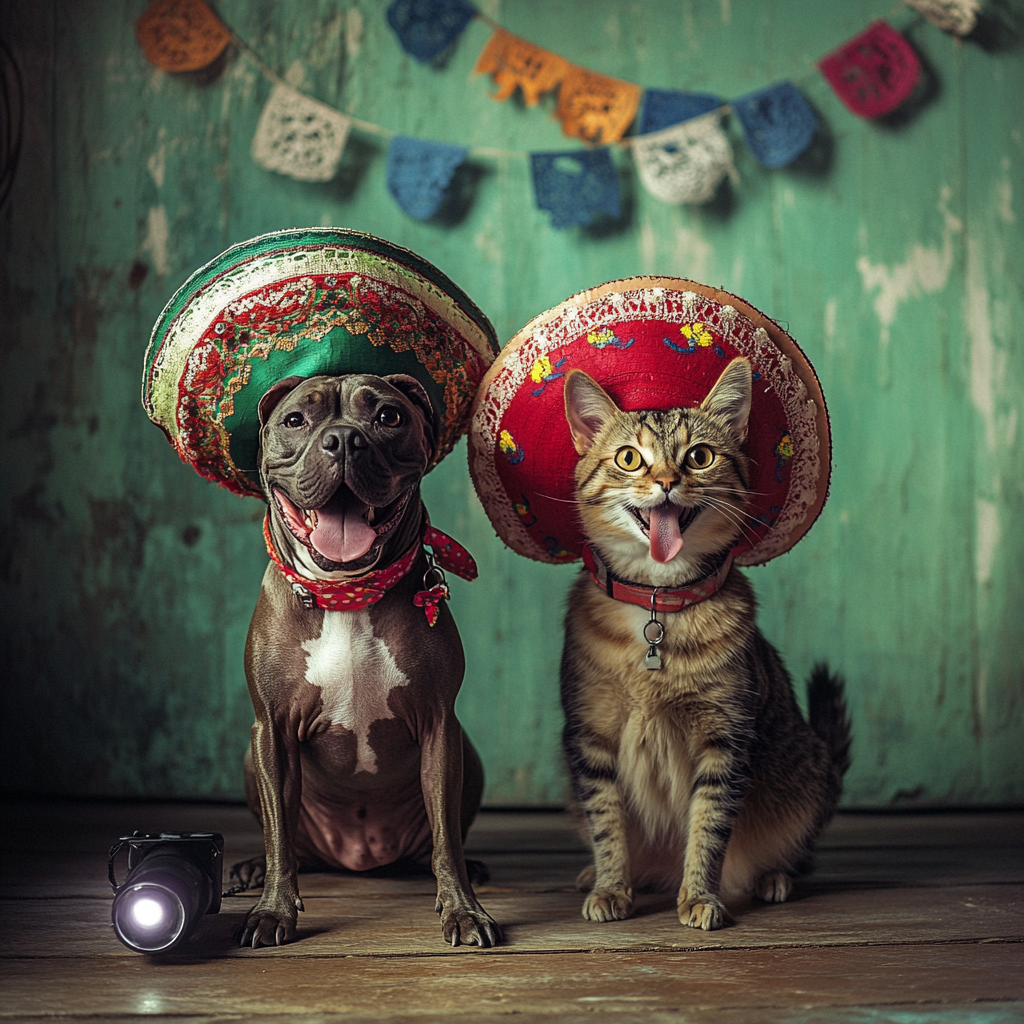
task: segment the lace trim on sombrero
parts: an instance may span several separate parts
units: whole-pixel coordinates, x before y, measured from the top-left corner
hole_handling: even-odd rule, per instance
[[[789,359],[774,345],[767,332],[730,305],[721,305],[696,293],[654,287],[609,293],[580,307],[571,306],[538,326],[495,374],[475,414],[474,431],[475,456],[473,470],[481,492],[505,493],[497,469],[496,449],[499,445],[502,419],[539,360],[546,357],[555,362],[552,353],[582,336],[620,322],[648,319],[682,324],[701,322],[721,334],[741,353],[752,359],[785,408],[793,442],[789,496],[784,510],[757,544],[734,559],[740,565],[761,564],[787,549],[790,533],[802,522],[816,502],[820,462],[816,425],[817,407]],[[500,536],[518,538],[520,554],[533,546],[511,499],[498,508],[496,503],[487,509]]]

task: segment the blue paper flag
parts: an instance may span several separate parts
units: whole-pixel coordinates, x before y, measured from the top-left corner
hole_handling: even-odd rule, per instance
[[[558,229],[589,224],[600,214],[605,213],[616,219],[620,213],[620,193],[618,179],[609,149],[604,147],[595,149],[531,154],[532,171],[537,208],[550,212],[552,226]]]
[[[726,105],[726,101],[711,94],[652,89],[646,89],[643,94],[640,111],[637,120],[637,134],[645,134],[654,132],[712,111]]]
[[[388,151],[386,176],[388,189],[401,208],[412,217],[422,220],[433,216],[440,208],[456,171],[466,158],[469,149],[444,143],[401,136],[392,138]]]
[[[779,168],[791,162],[810,145],[817,129],[817,120],[811,107],[794,84],[784,81],[759,91],[751,93],[732,102],[732,107],[743,127],[747,141],[757,160],[766,167]]]
[[[477,13],[475,8],[464,0],[393,0],[387,10],[387,20],[405,51],[422,62],[429,62],[446,49],[450,43],[462,33],[469,22]]]

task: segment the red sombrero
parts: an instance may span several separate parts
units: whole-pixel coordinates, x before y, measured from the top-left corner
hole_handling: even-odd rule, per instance
[[[544,562],[568,562],[580,557],[583,542],[573,500],[576,453],[564,415],[564,377],[571,368],[587,371],[625,411],[699,405],[733,357],[748,356],[754,368],[754,389],[746,444],[752,471],[750,512],[760,523],[734,551],[738,565],[759,565],[789,550],[810,528],[826,501],[830,470],[830,430],[824,398],[813,368],[794,340],[777,324],[744,301],[722,290],[677,278],[637,277],[607,283],[580,293],[533,319],[509,342],[485,376],[475,399],[470,429],[470,469],[478,495],[501,540],[518,553]]]

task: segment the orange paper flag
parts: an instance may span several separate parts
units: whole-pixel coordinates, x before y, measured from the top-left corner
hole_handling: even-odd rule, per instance
[[[204,0],[154,0],[136,22],[136,38],[145,56],[152,64],[165,71],[178,72],[199,70],[209,65],[224,51],[231,39],[231,33]]]
[[[478,59],[474,72],[481,74],[491,74],[499,88],[492,96],[495,100],[505,101],[519,87],[528,106],[535,106],[543,93],[553,91],[573,66],[559,56],[534,45],[499,28],[494,33]]]
[[[561,84],[556,115],[560,121],[565,135],[606,144],[617,141],[623,136],[635,118],[642,94],[640,86],[604,75],[570,64]]]

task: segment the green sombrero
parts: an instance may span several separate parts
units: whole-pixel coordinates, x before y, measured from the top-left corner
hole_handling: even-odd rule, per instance
[[[465,430],[475,390],[499,349],[493,327],[475,304],[442,272],[411,252],[363,232],[329,227],[277,231],[233,246],[193,274],[167,304],[155,324],[146,355],[142,399],[149,417],[163,430],[181,458],[200,474],[240,494],[261,496],[258,471],[259,397],[283,378],[353,373],[410,374],[425,387],[433,407],[439,440],[430,469],[448,453]]]

